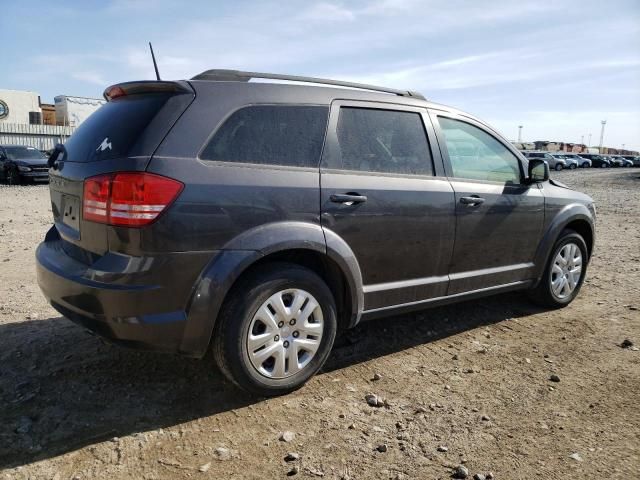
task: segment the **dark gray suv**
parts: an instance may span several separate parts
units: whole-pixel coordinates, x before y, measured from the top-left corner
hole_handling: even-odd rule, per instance
[[[550,179],[545,161],[524,158],[509,142],[482,121],[460,111],[427,101],[418,93],[319,79],[212,69],[188,81],[150,81],[119,84],[106,89],[107,103],[85,121],[64,146],[58,146],[50,158],[50,189],[54,223],[36,252],[39,285],[59,313],[103,336],[125,344],[201,357],[211,348],[221,371],[240,387],[262,395],[277,395],[297,388],[319,370],[329,355],[337,331],[355,326],[361,321],[513,290],[528,290],[533,299],[553,308],[569,304],[580,290],[594,243],[595,208],[592,199]],[[297,83],[249,82],[253,78],[293,80]]]

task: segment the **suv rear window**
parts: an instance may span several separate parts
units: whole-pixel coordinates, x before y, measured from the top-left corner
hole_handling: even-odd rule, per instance
[[[200,158],[204,160],[303,167],[318,167],[328,118],[328,107],[319,106],[257,105],[243,108],[233,113],[216,132],[202,152]]]
[[[433,175],[432,161],[426,135],[420,114],[412,112],[347,107],[341,107],[339,116],[337,132],[343,168],[349,170],[389,173]]]
[[[68,140],[65,144],[67,155],[67,161],[76,162],[88,162],[128,156],[127,155],[142,133],[169,97],[161,94],[153,94],[149,95],[134,95],[125,97],[106,103],[86,119]]]

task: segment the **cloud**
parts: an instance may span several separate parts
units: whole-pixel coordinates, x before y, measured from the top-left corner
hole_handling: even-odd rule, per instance
[[[100,73],[93,71],[81,71],[79,72],[75,72],[71,74],[72,78],[82,81],[100,86],[105,87],[108,82],[104,78]]]
[[[347,8],[336,4],[322,2],[314,5],[299,17],[303,20],[307,20],[317,22],[334,22],[353,21],[356,17],[355,13]]]

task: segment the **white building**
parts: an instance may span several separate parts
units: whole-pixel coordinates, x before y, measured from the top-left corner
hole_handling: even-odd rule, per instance
[[[42,114],[40,106],[40,97],[36,92],[0,89],[0,123],[23,124],[37,124],[42,122]]]
[[[66,125],[76,127],[78,126],[95,111],[101,106],[107,102],[102,99],[68,96],[62,95],[54,97],[56,116],[56,123],[59,125]]]

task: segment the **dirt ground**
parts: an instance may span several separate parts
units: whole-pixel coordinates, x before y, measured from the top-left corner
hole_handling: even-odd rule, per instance
[[[251,398],[224,381],[209,357],[202,361],[128,350],[106,344],[58,315],[39,294],[34,271],[34,249],[49,227],[51,220],[47,186],[0,187],[0,478],[45,479],[286,478],[399,479],[450,479],[453,468],[463,463],[471,475],[492,473],[496,479],[638,478],[640,467],[640,350],[618,346],[627,338],[640,347],[640,169],[591,170],[551,173],[556,178],[593,196],[598,207],[597,243],[584,288],[576,301],[563,310],[545,311],[532,306],[523,294],[510,294],[363,324],[340,339],[326,367],[299,392],[273,399]],[[364,399],[370,392],[386,399],[389,407],[373,408]],[[284,461],[288,452],[299,454],[297,459]],[[560,382],[550,382],[551,374],[559,375]]]

